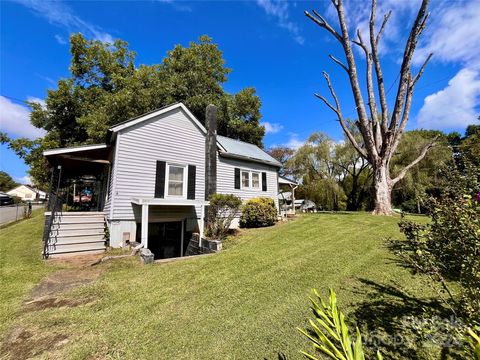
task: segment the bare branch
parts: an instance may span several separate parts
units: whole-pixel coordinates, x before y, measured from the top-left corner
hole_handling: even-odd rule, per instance
[[[416,82],[419,80],[423,73],[428,62],[429,62],[433,55],[433,53],[430,53],[427,58],[422,65],[419,71],[415,77],[413,79],[412,86],[415,86]]]
[[[330,32],[342,45],[344,41],[343,39],[337,31],[331,26],[328,23],[316,10],[313,10],[314,15],[311,14],[307,11],[304,12],[307,17],[309,18],[318,25],[323,28]]]
[[[386,151],[386,156],[390,159],[398,145],[407,123],[409,118],[410,111],[413,95],[414,88],[412,75],[410,74],[407,87],[407,91],[406,95],[405,104],[402,117],[400,124],[398,128],[394,129],[394,134],[392,142],[390,149]]]
[[[417,164],[425,157],[429,150],[435,146],[436,144],[437,137],[435,137],[432,142],[428,143],[423,149],[419,156],[402,170],[398,175],[397,177],[391,180],[392,182],[392,186],[402,179],[405,176],[409,169],[410,169]]]
[[[372,67],[372,56],[369,51],[369,50],[362,37],[361,33],[359,29],[357,29],[357,33],[358,41],[351,41],[353,42],[363,49],[366,59],[366,79],[368,95],[368,103],[371,117],[372,121],[369,125],[370,125],[371,131],[374,135],[375,145],[378,152],[379,152],[383,142],[380,131],[380,127],[378,123],[377,114],[377,107],[375,98],[375,94],[373,82]]]
[[[362,157],[367,158],[367,154],[363,148],[361,148],[353,135],[348,128],[343,118],[338,97],[335,92],[331,83],[328,73],[324,71],[323,74],[330,92],[335,102],[335,106],[331,105],[322,95],[315,94],[315,96],[322,100],[330,109],[335,112],[343,130],[354,147]]]
[[[329,53],[329,58],[343,68],[347,73],[347,75],[349,70],[346,65],[344,64],[339,60],[330,54]]]
[[[428,15],[426,12],[429,0],[422,0],[422,3],[413,26],[406,44],[401,68],[399,85],[391,121],[389,128],[391,133],[393,134],[398,125],[399,120],[405,98],[405,94],[407,90],[408,77],[410,76],[410,69],[412,57],[418,40],[418,37],[425,26]]]
[[[370,39],[370,43],[372,55],[372,60],[374,64],[377,80],[377,85],[382,113],[381,125],[378,130],[381,130],[381,134],[384,138],[386,136],[388,129],[388,109],[382,70],[378,53],[378,49],[377,47],[382,33],[390,16],[391,16],[391,11],[385,15],[381,28],[377,36],[375,36],[375,28],[376,6],[376,0],[372,0],[371,13],[369,24]],[[380,153],[384,152],[385,139],[382,139],[382,150],[380,150]]]
[[[390,17],[392,13],[391,9],[387,14],[384,15],[384,18],[382,24],[378,33],[376,37],[376,41],[375,41],[377,46],[378,46],[381,36]]]
[[[346,57],[349,70],[349,78],[357,110],[359,125],[360,123],[359,129],[362,134],[367,152],[369,156],[369,161],[374,162],[378,161],[378,153],[371,127],[370,127],[362,94],[358,79],[355,59],[351,44],[342,1],[338,0],[338,5],[336,8],[341,30],[342,37],[344,41],[343,46]]]
[[[339,115],[339,111],[331,104],[330,103],[325,97],[316,93],[314,95],[321,100],[333,111],[338,115]]]

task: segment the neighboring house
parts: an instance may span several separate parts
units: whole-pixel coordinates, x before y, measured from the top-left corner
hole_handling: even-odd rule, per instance
[[[127,242],[139,241],[159,258],[183,256],[193,232],[203,233],[205,211],[210,193],[234,194],[244,200],[256,197],[271,197],[278,204],[278,174],[281,164],[257,146],[225,137],[216,135],[216,115],[209,116],[207,110],[207,130],[182,103],[178,103],[146,114],[119,124],[109,129],[107,143],[71,148],[48,150],[43,153],[54,169],[52,183],[68,188],[68,179],[78,178],[82,176],[96,177],[97,181],[92,202],[99,212],[90,215],[86,213],[58,213],[52,220],[52,226],[57,229],[57,239],[51,233],[47,241],[51,247],[46,249],[47,255],[100,249],[100,241],[91,249],[81,241],[90,235],[81,233],[87,228],[83,225],[77,227],[77,233],[67,232],[61,233],[59,217],[70,217],[72,225],[81,219],[90,217],[91,223],[97,223],[96,240],[100,232],[99,213],[104,215],[109,232],[109,246],[122,247]],[[69,190],[58,189],[59,195],[67,195]],[[78,243],[71,239],[76,236]],[[56,198],[54,189],[52,198]]]
[[[20,185],[15,188],[7,192],[8,195],[17,197],[24,201],[41,201],[46,199],[46,192],[40,190],[32,187],[28,185]]]

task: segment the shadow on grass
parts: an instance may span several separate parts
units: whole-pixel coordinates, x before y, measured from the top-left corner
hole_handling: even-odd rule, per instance
[[[395,284],[391,285],[381,284],[367,279],[359,278],[362,285],[357,291],[363,295],[367,300],[357,305],[352,314],[361,330],[368,353],[372,356],[378,348],[386,358],[401,359],[458,359],[462,358],[457,354],[458,347],[453,338],[433,322],[434,332],[426,333],[432,329],[424,324],[431,325],[433,321],[453,323],[451,311],[437,298],[420,298],[409,295]]]

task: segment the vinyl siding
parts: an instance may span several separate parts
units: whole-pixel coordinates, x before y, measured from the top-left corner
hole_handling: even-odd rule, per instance
[[[114,161],[112,161],[111,164],[109,174],[110,177],[108,182],[107,197],[105,203],[104,209],[103,210],[108,219],[110,212],[113,192],[114,172]]]
[[[135,220],[134,208],[131,202],[132,198],[154,198],[155,189],[156,161],[160,160],[175,164],[196,166],[196,184],[195,199],[204,199],[205,180],[205,140],[204,135],[201,131],[188,117],[181,109],[176,109],[167,113],[123,130],[119,132],[117,140],[117,152],[115,160],[112,201],[113,210],[112,215],[113,220]],[[167,217],[176,213],[176,211],[162,211],[157,213],[155,217]]]
[[[244,201],[256,197],[269,197],[273,198],[278,208],[278,201],[277,197],[278,191],[278,172],[276,167],[271,166],[264,164],[234,159],[218,156],[217,171],[217,193],[233,194],[239,197]],[[267,191],[258,190],[242,189],[235,189],[234,184],[234,168],[239,168],[242,170],[266,172],[267,180]]]

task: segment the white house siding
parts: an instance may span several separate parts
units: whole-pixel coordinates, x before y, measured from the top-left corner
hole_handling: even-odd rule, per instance
[[[261,197],[269,197],[274,199],[277,210],[278,208],[278,200],[277,196],[278,192],[278,168],[265,164],[228,158],[220,156],[217,156],[217,193],[232,194],[239,197],[244,201],[252,198]],[[240,189],[235,189],[234,183],[235,177],[235,168],[239,168],[243,170],[266,172],[267,182],[267,191],[258,190]],[[232,227],[238,227],[238,218],[234,222]]]
[[[205,138],[203,133],[187,116],[181,109],[175,109],[170,112],[122,130],[118,133],[116,155],[114,161],[114,183],[112,187],[111,205],[113,210],[109,218],[110,228],[110,242],[112,246],[119,246],[124,229],[130,232],[131,240],[135,235],[134,227],[139,220],[139,207],[132,204],[132,198],[153,198],[155,189],[156,164],[158,160],[165,161],[171,163],[196,166],[196,184],[195,199],[204,199],[205,183]],[[179,218],[199,218],[200,208],[193,210],[193,207],[184,209],[150,206],[150,218],[152,222],[164,219]]]

